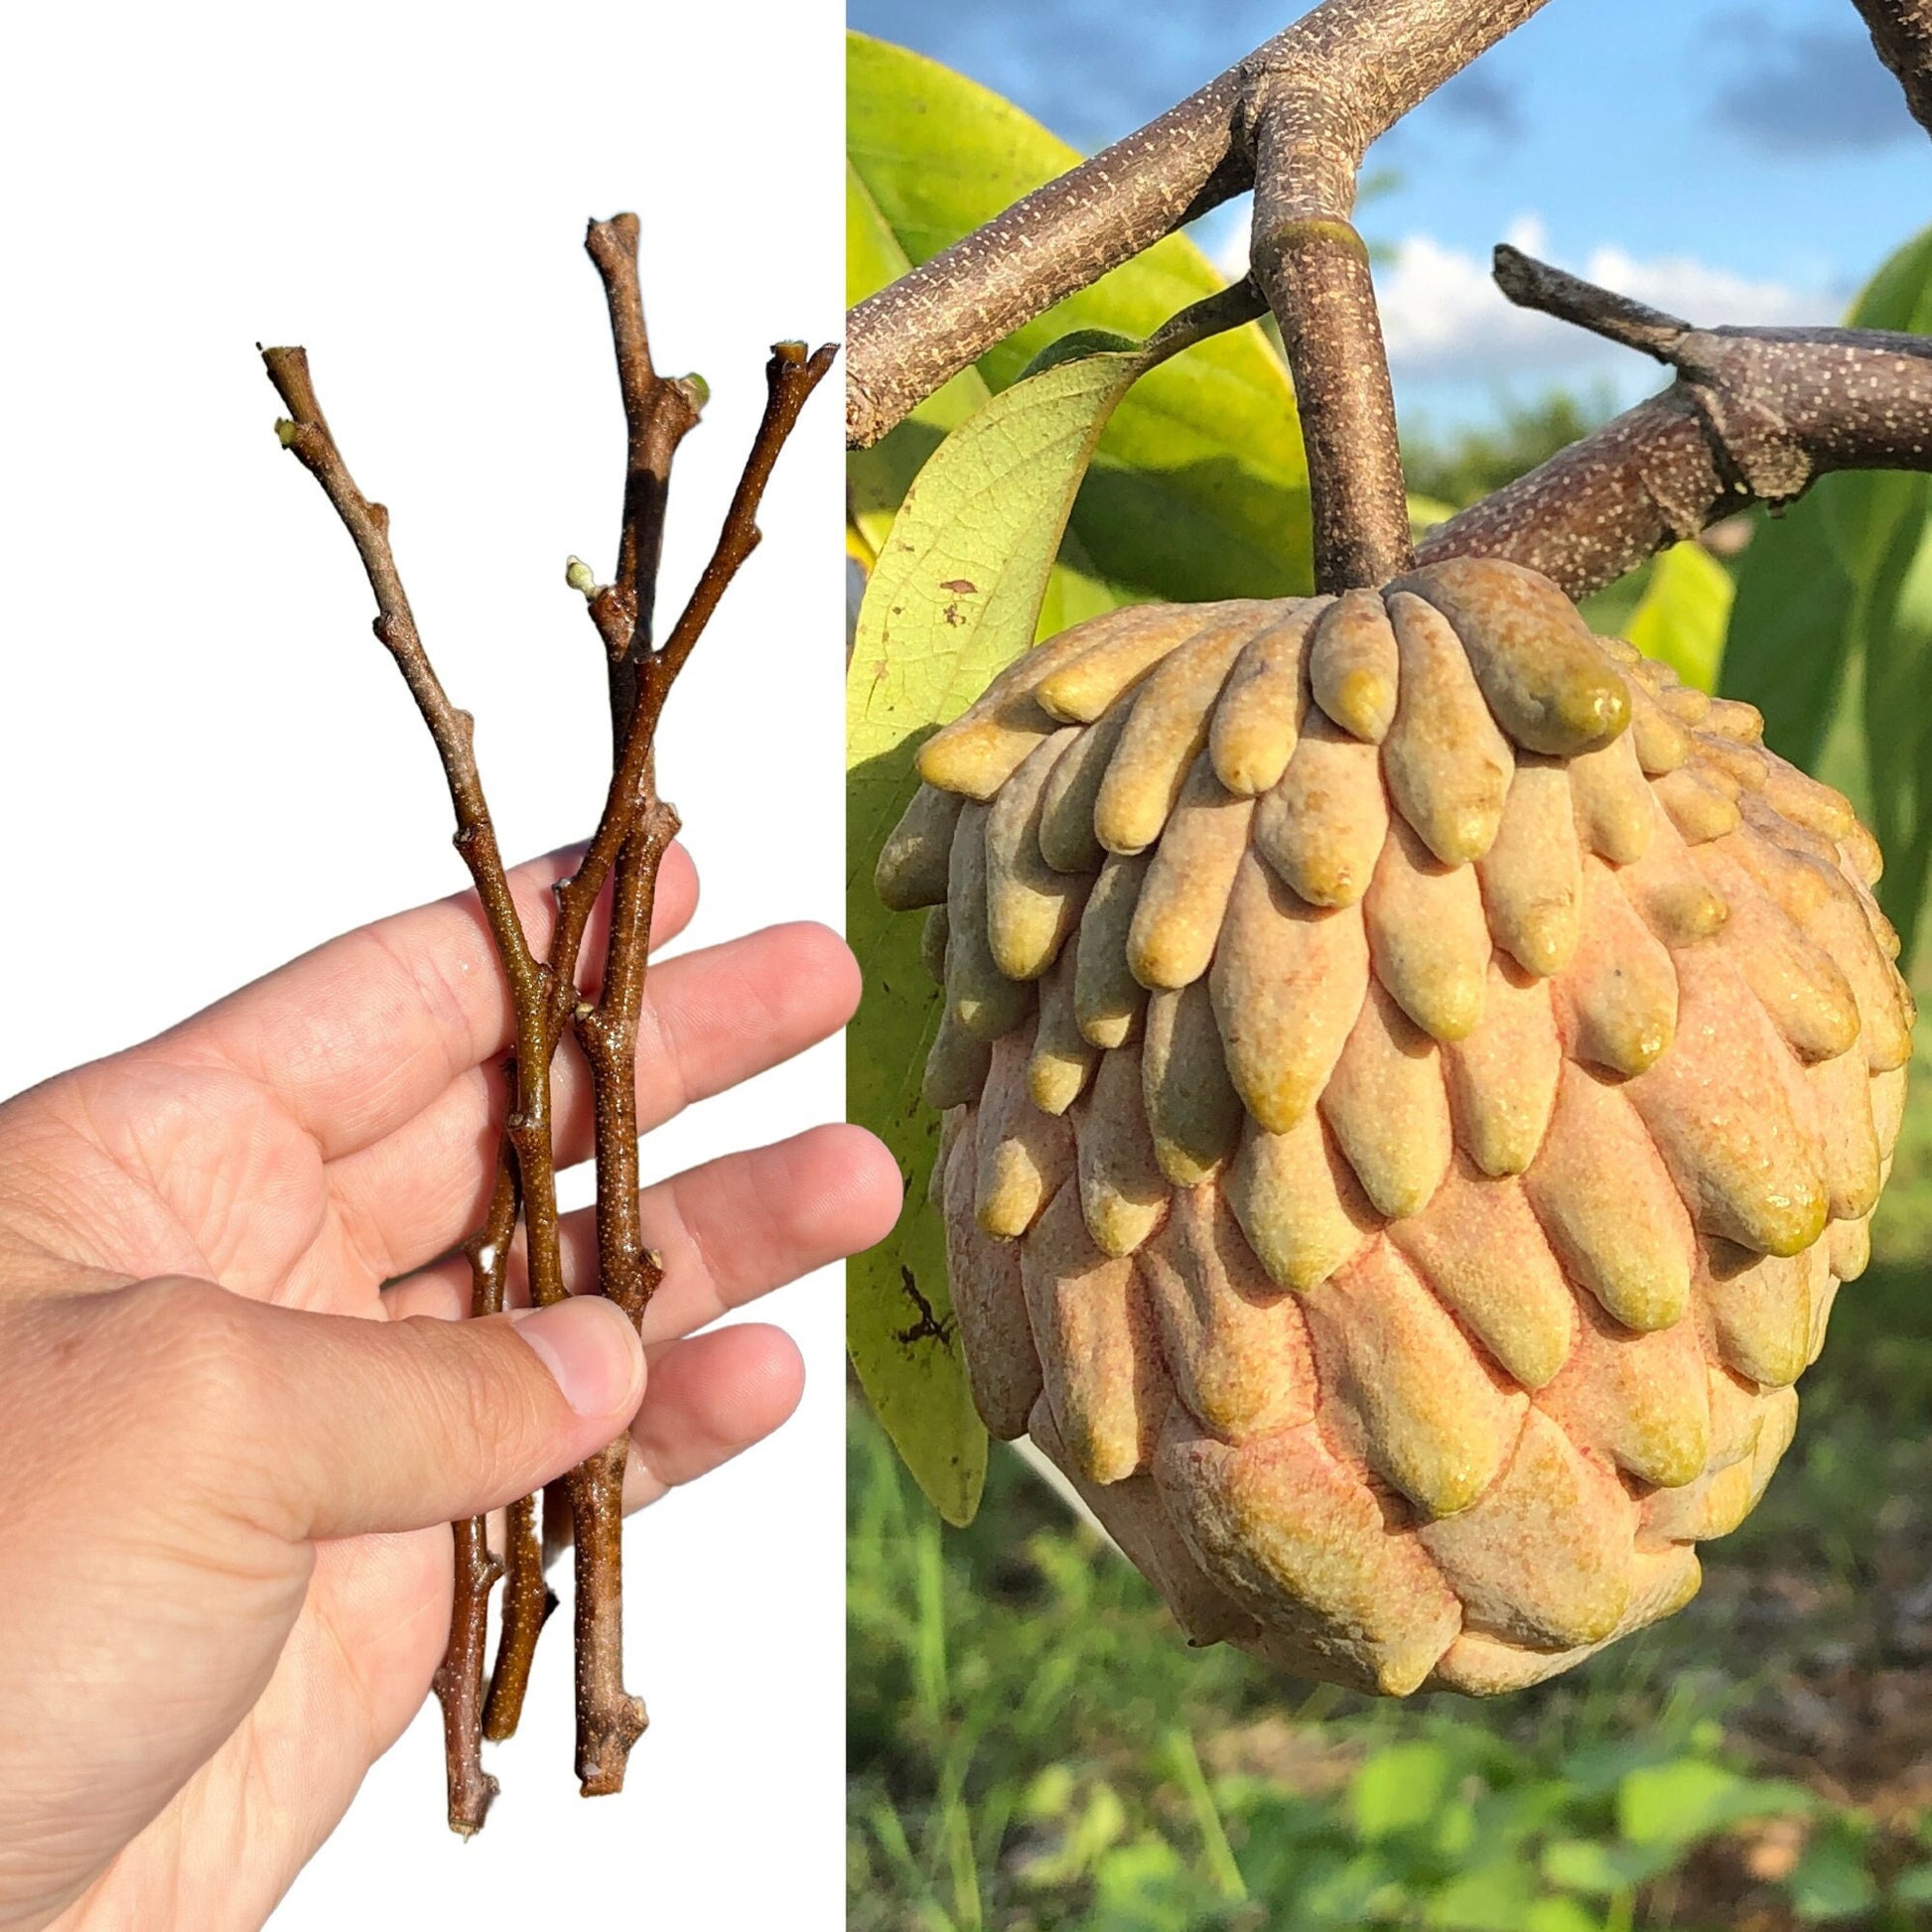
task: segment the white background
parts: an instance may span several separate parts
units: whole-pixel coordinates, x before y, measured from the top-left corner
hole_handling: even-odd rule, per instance
[[[333,425],[362,487],[391,506],[397,551],[433,657],[454,697],[478,715],[480,757],[505,850],[522,857],[588,834],[602,796],[606,739],[600,649],[562,566],[573,551],[607,574],[614,558],[622,435],[600,287],[580,247],[585,217],[631,207],[643,215],[645,294],[659,367],[704,372],[714,399],[678,461],[662,602],[674,611],[708,548],[759,411],[768,343],[838,334],[842,275],[840,16],[829,0],[702,5],[216,7],[65,6],[13,13],[0,87],[0,477],[1,853],[8,910],[0,961],[0,1093],[135,1039],[333,933],[464,885],[435,755],[390,661],[369,634],[370,601],[347,542],[312,482],[279,447],[255,342],[305,342]],[[586,1923],[702,1929],[842,1923],[841,1311],[831,1271],[762,1306],[798,1337],[809,1363],[805,1407],[775,1441],[632,1522],[627,1672],[653,1717],[621,1797],[584,1803],[571,1776],[568,1609],[550,1626],[521,1736],[492,1755],[505,1790],[473,1845],[447,1835],[434,1706],[372,1774],[345,1824],[273,1919],[278,1930]],[[837,918],[842,873],[839,375],[812,402],[766,499],[765,537],[676,692],[659,768],[706,881],[693,944],[785,916]],[[646,1177],[841,1113],[836,1044],[646,1140]]]

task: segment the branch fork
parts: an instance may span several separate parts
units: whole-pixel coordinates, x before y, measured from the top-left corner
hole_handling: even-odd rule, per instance
[[[1309,464],[1316,588],[1327,592],[1386,581],[1413,556],[1386,357],[1363,246],[1349,221],[1360,164],[1370,143],[1475,58],[1538,11],[1545,0],[1323,0],[1302,19],[1155,121],[1036,191],[850,311],[847,359],[847,445],[870,448],[952,375],[1018,329],[1234,194],[1254,188],[1252,270],[1279,322],[1291,364]],[[1497,279],[1512,301],[1565,318],[1675,366],[1676,383],[1431,533],[1415,555],[1423,564],[1455,554],[1503,555],[1545,573],[1574,598],[1603,586],[1660,548],[1757,500],[1780,504],[1835,468],[1932,469],[1932,365],[1927,339],[1834,330],[1700,329],[1501,248]],[[1916,118],[1932,128],[1932,0],[1854,0]]]
[[[475,758],[475,720],[451,703],[424,650],[389,543],[387,512],[357,489],[324,417],[302,348],[264,348],[264,364],[288,411],[276,434],[317,479],[354,543],[377,603],[374,630],[401,670],[441,757],[457,819],[456,846],[472,875],[512,999],[515,1042],[504,1066],[507,1101],[486,1219],[468,1244],[475,1317],[503,1311],[512,1236],[522,1220],[531,1301],[546,1306],[566,1296],[555,1188],[550,1065],[567,1029],[590,1060],[596,1116],[598,1287],[639,1324],[662,1270],[638,1230],[635,1052],[656,878],[679,821],[655,790],[655,740],[664,702],[730,581],[758,543],[757,510],[778,453],[836,350],[778,344],[767,368],[766,406],[713,555],[663,647],[652,646],[651,625],[670,469],[679,442],[697,424],[705,393],[699,378],[660,378],[652,368],[637,269],[638,221],[627,213],[590,224],[585,244],[606,288],[628,439],[617,576],[601,588],[575,559],[569,581],[583,591],[606,656],[613,739],[612,774],[597,829],[578,869],[556,888],[557,915],[546,956],[533,952],[515,908]],[[502,1558],[489,1551],[483,1518],[455,1524],[457,1575],[449,1648],[433,1684],[444,1714],[450,1827],[466,1837],[481,1828],[498,1785],[481,1766],[482,1740],[508,1737],[517,1726],[536,1640],[555,1602],[542,1575],[545,1545],[559,1542],[529,1496],[508,1507]],[[629,1751],[646,1725],[643,1704],[622,1687],[621,1529],[624,1436],[564,1479],[576,1561],[577,1768],[586,1796],[621,1790]],[[614,910],[597,1002],[579,994],[579,959],[593,907],[610,882]],[[483,1667],[489,1590],[505,1579],[501,1642],[485,1696]]]
[[[1658,549],[1694,537],[1716,520],[1760,501],[1776,506],[1798,497],[1819,476],[1843,469],[1932,470],[1932,339],[1886,332],[1808,328],[1701,328],[1542,263],[1505,244],[1495,250],[1495,280],[1511,302],[1588,330],[1674,368],[1676,381],[1428,534],[1418,553],[1424,564],[1454,555],[1499,555],[1538,570],[1578,598],[1612,581]]]

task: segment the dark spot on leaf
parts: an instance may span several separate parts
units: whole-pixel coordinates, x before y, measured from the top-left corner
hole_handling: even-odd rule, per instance
[[[938,587],[962,595],[976,594],[977,586],[969,580],[957,579],[944,582]]]
[[[897,1332],[896,1339],[903,1346],[910,1347],[922,1340],[933,1340],[949,1348],[955,1323],[953,1315],[938,1316],[929,1301],[918,1288],[911,1270],[902,1265],[900,1269],[903,1293],[917,1311],[918,1319],[907,1327]]]

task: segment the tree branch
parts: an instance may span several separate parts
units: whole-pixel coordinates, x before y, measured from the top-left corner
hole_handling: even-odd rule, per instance
[[[655,736],[669,692],[733,577],[760,540],[756,515],[774,463],[806,400],[830,366],[837,349],[829,344],[807,358],[802,344],[776,345],[767,368],[766,406],[713,554],[663,646],[631,650],[636,672],[628,734],[612,791],[631,798],[631,812],[615,863],[611,932],[598,1003],[578,1006],[573,1018],[592,1075],[596,1127],[597,1226],[601,1288],[638,1324],[661,1276],[658,1259],[644,1248],[637,1210],[638,1165],[635,1058],[656,879],[663,855],[678,829],[677,814],[655,791]],[[623,1689],[621,1662],[621,1493],[628,1441],[621,1438],[568,1478],[574,1544],[579,1774],[585,1796],[616,1792],[622,1787],[628,1752],[647,1724],[643,1704]]]
[[[1505,248],[1496,250],[1497,280],[1511,299],[1639,348],[1678,370],[1676,382],[1431,532],[1418,550],[1423,564],[1459,554],[1504,556],[1550,576],[1574,599],[1609,583],[1654,552],[1759,500],[1778,505],[1797,497],[1820,474],[1851,469],[1932,470],[1932,339],[1884,332],[1824,329],[1695,328]]]
[[[277,423],[278,436],[318,481],[354,543],[378,605],[374,631],[394,657],[422,713],[443,763],[457,819],[456,844],[471,872],[512,999],[515,1078],[504,1131],[516,1154],[513,1178],[499,1159],[486,1227],[472,1246],[473,1304],[487,1313],[501,1309],[503,1272],[519,1194],[524,1207],[532,1298],[542,1304],[561,1299],[563,1289],[556,1206],[550,1099],[550,1064],[555,1042],[555,971],[532,954],[516,911],[475,759],[473,719],[451,703],[426,654],[390,548],[387,510],[363,497],[344,461],[320,405],[302,347],[263,349],[264,364],[292,419]],[[481,1828],[496,1783],[481,1771],[481,1654],[495,1568],[474,1518],[455,1526],[458,1567],[451,1641],[438,1687],[444,1704],[451,1828],[466,1836]]]
[[[426,723],[443,764],[458,825],[455,841],[476,885],[494,944],[520,1010],[535,1001],[539,969],[527,945],[512,898],[475,759],[473,717],[451,703],[427,656],[390,547],[387,508],[362,496],[344,461],[317,398],[304,347],[263,348],[263,362],[292,419],[277,422],[277,437],[317,479],[354,544],[379,608],[373,631],[393,656]]]
[[[455,1587],[449,1645],[432,1683],[443,1712],[450,1829],[467,1838],[482,1827],[498,1782],[482,1768],[481,1745],[489,1728],[483,1682],[489,1592],[503,1573],[503,1560],[489,1550],[483,1516],[455,1523]],[[480,1318],[503,1311],[509,1248],[518,1217],[519,1203],[513,1163],[499,1166],[484,1223],[466,1245],[465,1253],[472,1272],[472,1317]],[[506,1067],[508,1088],[515,1089],[514,1065]]]
[[[706,394],[700,379],[657,377],[650,356],[638,270],[639,222],[633,213],[622,213],[588,225],[585,244],[605,286],[626,428],[626,468],[618,562],[614,581],[593,594],[590,610],[610,656],[614,759],[624,739],[635,698],[637,662],[649,648],[670,470],[679,442],[698,422]]]
[[[660,378],[652,364],[638,270],[639,222],[633,213],[589,222],[584,243],[605,288],[626,431],[626,467],[616,577],[610,585],[588,588],[589,611],[606,648],[615,770],[634,723],[642,662],[647,656],[671,467],[679,444],[699,420],[703,395],[691,378]],[[506,1517],[506,1587],[502,1630],[485,1713],[485,1734],[492,1739],[508,1738],[517,1726],[537,1641],[556,1600],[545,1581],[535,1496],[512,1503]],[[622,1753],[642,1727],[640,1707],[622,1691],[621,1578],[615,1562],[577,1584],[600,1601],[587,1641],[584,1611],[578,1611],[577,1660],[580,1762],[590,1755],[586,1726],[614,1735],[629,1730]],[[560,919],[550,958],[558,992],[574,991],[582,932]],[[610,1151],[601,1135],[597,1147],[600,1202]],[[627,1166],[634,1197],[636,1166],[634,1125]],[[614,1457],[608,1449],[578,1473],[604,1468]],[[622,1450],[616,1450],[621,1499]],[[564,1014],[550,1016],[560,1035]],[[608,1279],[599,1280],[602,1293],[613,1293]]]
[[[1353,156],[1349,178],[1369,143],[1488,46],[1539,9],[1545,0],[1328,0],[1156,121],[1028,197],[851,312],[847,335],[847,439],[851,447],[869,447],[957,371],[1011,333],[1180,225],[1253,185],[1257,105],[1303,89],[1332,104],[1337,138]],[[1353,187],[1335,207],[1345,219]]]
[[[600,1287],[638,1320],[656,1277],[636,1227],[635,1042],[655,875],[678,822],[654,791],[655,733],[668,692],[733,577],[759,541],[756,516],[774,464],[805,402],[831,365],[837,345],[776,345],[767,367],[766,405],[713,554],[663,647],[652,649],[648,630],[651,594],[641,573],[654,563],[671,455],[689,423],[655,446],[664,466],[649,489],[634,486],[640,428],[660,411],[649,367],[635,268],[635,229],[594,223],[586,244],[606,281],[632,454],[620,555],[636,559],[635,597],[625,598],[622,585],[592,593],[591,614],[609,652],[614,722],[623,723],[610,786],[596,833],[574,875],[557,888],[559,914],[549,957],[557,995],[549,1014],[551,1050],[563,1026],[575,1017],[592,1070],[596,1119]],[[576,1550],[577,1761],[585,1796],[621,1790],[627,1754],[646,1724],[642,1704],[623,1689],[621,1659],[621,1488],[625,1448],[621,1439],[572,1472],[567,1481]],[[513,1730],[542,1618],[528,1613],[513,1624],[507,1613],[491,1684],[491,1737]],[[614,870],[618,877],[600,1006],[588,1009],[576,998],[577,964],[593,905]],[[542,1548],[530,1502],[512,1520],[506,1603],[536,1602]]]
[[[1315,588],[1329,593],[1382,584],[1413,561],[1392,389],[1365,245],[1349,221],[1365,147],[1392,120],[1519,23],[1530,9],[1516,0],[1460,0],[1460,5],[1311,15],[1302,29],[1325,28],[1305,41],[1292,33],[1250,60],[1244,105],[1254,160],[1252,267],[1282,328],[1309,464]]]
[[[664,647],[651,649],[650,623],[671,459],[704,400],[698,381],[658,378],[651,364],[637,272],[635,216],[591,223],[585,243],[605,283],[627,427],[626,477],[617,580],[601,590],[583,583],[608,655],[614,767],[596,834],[573,876],[557,887],[558,913],[546,959],[534,956],[515,908],[475,759],[473,719],[450,702],[425,653],[389,544],[387,512],[357,489],[323,415],[301,347],[263,349],[264,365],[290,413],[276,432],[321,484],[355,545],[378,606],[374,629],[401,669],[440,754],[458,821],[456,843],[470,869],[511,994],[514,1022],[509,1097],[485,1223],[469,1244],[475,1316],[501,1311],[511,1238],[522,1210],[531,1301],[549,1307],[565,1297],[555,1189],[550,1071],[563,1029],[579,1008],[597,1089],[601,1286],[638,1321],[659,1274],[636,1229],[635,1042],[656,875],[678,821],[654,790],[655,732],[666,696],[733,577],[759,540],[756,517],[775,461],[809,395],[830,367],[837,345],[777,345],[767,367],[766,406],[714,552]],[[481,1737],[505,1737],[516,1727],[537,1633],[549,1609],[533,1497],[508,1511],[510,1569],[502,1642],[486,1705],[481,1692],[489,1589],[501,1572],[479,1518],[454,1525],[457,1566],[450,1642],[433,1683],[444,1710],[450,1826],[467,1837],[480,1828],[498,1786],[481,1767]],[[621,1534],[624,1437],[573,1471],[568,1488],[578,1541],[578,1764],[586,1795],[621,1789],[628,1750],[645,1725],[642,1704],[621,1689]],[[598,1007],[579,1001],[576,970],[592,910],[614,868],[618,874],[611,943]]]
[[[1854,0],[1868,29],[1879,61],[1898,77],[1911,113],[1922,126],[1932,131],[1932,0]]]

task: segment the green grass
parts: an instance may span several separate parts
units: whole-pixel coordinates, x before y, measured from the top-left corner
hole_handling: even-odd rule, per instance
[[[1077,1521],[1013,1452],[997,1446],[980,1518],[965,1532],[942,1530],[860,1406],[850,1430],[849,1868],[852,1932],[1188,1932],[1192,1928],[1445,1927],[1486,1932],[1633,1932],[1641,1928],[1932,1927],[1932,1069],[1921,1046],[1918,1086],[1869,1273],[1839,1298],[1828,1350],[1804,1383],[1799,1435],[1762,1506],[1733,1537],[1706,1547],[1706,1587],[1690,1608],[1546,1687],[1487,1705],[1437,1695],[1394,1705],[1280,1678],[1226,1647],[1190,1652],[1138,1575]]]

